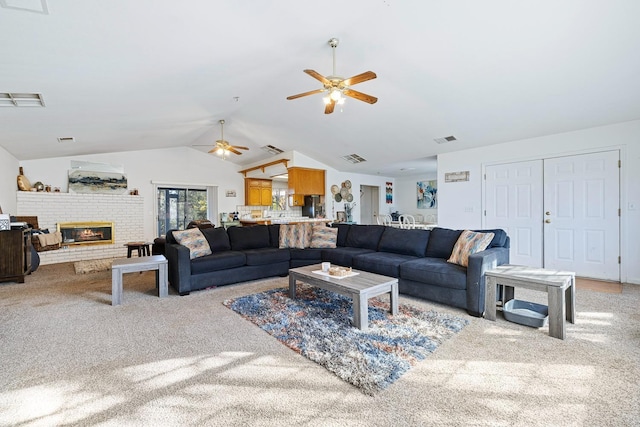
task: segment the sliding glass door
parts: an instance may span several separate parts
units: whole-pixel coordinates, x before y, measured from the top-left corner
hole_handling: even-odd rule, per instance
[[[207,197],[207,190],[203,189],[173,188],[164,188],[160,187],[157,191],[158,209],[158,236],[165,235],[168,230],[175,229],[185,229],[189,222],[193,220],[202,220],[207,219],[208,212]]]

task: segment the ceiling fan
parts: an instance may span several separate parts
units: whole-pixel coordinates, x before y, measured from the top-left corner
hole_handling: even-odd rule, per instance
[[[340,105],[344,104],[345,96],[357,99],[372,104],[377,103],[377,98],[351,89],[350,86],[377,78],[376,74],[372,71],[368,71],[346,79],[336,75],[336,65],[335,52],[339,42],[338,38],[331,38],[328,42],[333,51],[333,74],[326,77],[313,70],[307,69],[303,71],[318,80],[323,84],[323,88],[287,97],[288,101],[313,94],[327,92],[327,94],[323,99],[325,103],[325,114],[329,114],[333,112],[336,104]]]
[[[239,155],[243,154],[239,150],[248,150],[248,147],[242,146],[231,145],[228,141],[224,140],[224,133],[223,131],[225,120],[219,120],[221,127],[221,138],[216,141],[216,145],[207,153],[214,153],[220,156],[224,159],[229,153],[233,153]]]

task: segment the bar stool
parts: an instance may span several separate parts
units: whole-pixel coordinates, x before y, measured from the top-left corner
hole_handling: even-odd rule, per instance
[[[127,246],[127,258],[131,258],[134,250],[137,250],[138,257],[145,256],[149,256],[151,255],[149,246],[150,247],[151,243],[145,242],[128,242],[123,246]]]

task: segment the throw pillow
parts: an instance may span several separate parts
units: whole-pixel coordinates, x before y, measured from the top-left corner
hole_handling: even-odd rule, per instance
[[[312,248],[336,248],[338,229],[336,228],[328,227],[323,224],[321,225],[312,225],[312,234],[310,246]]]
[[[468,259],[470,255],[486,249],[494,237],[494,233],[481,233],[468,230],[464,230],[458,239],[448,260],[448,262],[467,267],[468,265]]]
[[[190,259],[192,259],[212,254],[208,241],[198,227],[185,230],[177,230],[173,231],[173,236],[178,243],[190,249]]]
[[[305,231],[303,227],[300,227],[301,224],[281,224],[279,232],[279,248],[293,248],[304,249],[305,240],[304,231]]]

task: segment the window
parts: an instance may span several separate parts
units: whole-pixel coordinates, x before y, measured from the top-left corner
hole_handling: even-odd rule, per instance
[[[201,220],[208,219],[208,204],[207,189],[173,188],[159,187],[157,190],[158,210],[158,236],[165,235],[168,230],[175,229],[184,230],[191,220]]]

